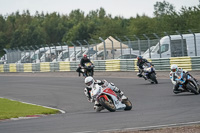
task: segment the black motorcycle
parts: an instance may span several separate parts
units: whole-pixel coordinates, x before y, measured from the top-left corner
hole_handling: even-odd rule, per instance
[[[85,65],[83,69],[84,69],[83,72],[84,70],[84,75],[85,77],[90,76],[92,76],[93,78],[94,72],[94,65],[92,63],[88,62],[89,63],[85,63]]]
[[[198,95],[200,92],[200,88],[199,88],[200,86],[196,80],[192,77],[186,73],[182,72],[177,74],[179,76],[176,80],[175,78],[176,81],[179,85],[180,88],[181,86],[184,90],[184,92],[188,92]],[[170,78],[172,78],[171,75]]]
[[[154,69],[153,65],[150,64],[152,63],[145,63],[143,66],[144,70],[142,71],[144,71],[144,75],[143,75],[140,73],[137,74],[138,77],[143,77],[146,81],[147,79],[150,83],[154,84],[152,83],[158,84],[158,82],[156,76],[155,67]]]

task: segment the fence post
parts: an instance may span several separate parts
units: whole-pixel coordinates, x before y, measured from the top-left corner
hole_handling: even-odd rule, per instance
[[[149,54],[149,58],[151,58],[150,43],[150,40],[148,36],[145,35],[147,34],[143,34],[144,37],[148,40],[148,44]]]
[[[196,37],[195,32],[194,34],[190,29],[188,30],[192,35],[193,33],[194,38],[195,51],[195,56],[197,56],[197,52],[196,43]]]
[[[70,57],[69,50],[69,46],[65,41],[64,44],[68,46],[67,49],[68,47],[68,61],[70,61]],[[62,58],[63,58],[63,57],[62,56]]]
[[[56,43],[60,46],[61,46],[61,50],[62,56],[63,58],[63,50],[62,43],[58,43],[60,42]],[[57,57],[56,60],[57,62]],[[63,62],[63,59],[62,60]]]
[[[113,56],[113,60],[114,58],[114,51],[113,42],[109,37],[107,38],[111,41],[112,45],[112,50],[111,51],[113,52],[111,52]]]
[[[106,60],[106,49],[105,44],[105,40],[103,40],[100,36],[99,39],[103,42],[104,46],[104,60]]]
[[[33,55],[34,54],[35,56],[35,48],[33,46],[30,46],[34,51]],[[30,56],[30,63],[33,63],[32,60],[31,56],[32,54]]]
[[[82,49],[82,43],[81,45],[80,41],[77,40],[77,42],[81,47],[81,54],[83,52]]]
[[[90,51],[89,44],[85,39],[84,41],[88,46],[89,59],[90,59]]]
[[[28,62],[24,61],[27,63],[30,63],[30,58],[29,58],[31,54],[31,49],[27,46],[25,47],[28,49],[28,53],[29,53],[27,57],[28,57],[28,61],[27,59]],[[25,55],[25,61],[26,59],[26,53]]]
[[[70,43],[74,46],[74,50],[75,60],[76,62],[76,45],[72,42],[70,40]],[[73,56],[73,55],[72,54],[72,56]],[[70,60],[70,57],[69,58]]]
[[[161,48],[160,37],[155,33],[152,34],[155,36],[158,40],[159,38],[159,50],[160,58],[162,58],[161,52]]]
[[[121,55],[121,57],[123,53],[122,52],[122,41],[119,39],[121,38],[119,38],[116,36],[115,36],[118,41],[120,41],[120,43]]]
[[[50,54],[50,58],[49,63],[51,61],[52,57],[51,53],[51,49],[50,45],[46,44],[49,48]],[[46,58],[45,61],[46,63]],[[46,53],[46,52],[45,51],[45,53]],[[48,53],[47,52],[47,54],[48,54]],[[49,58],[49,57],[48,56],[48,58]]]
[[[134,36],[138,41],[139,54],[140,56],[141,54],[141,45],[140,47],[141,43],[140,45],[140,40],[135,34]]]
[[[130,39],[128,37],[124,36],[128,41],[128,43],[130,50],[130,55],[129,55],[131,59],[131,48]]]
[[[91,39],[95,45],[96,49],[96,60],[98,60],[97,55],[97,43],[93,40],[95,39]]]
[[[170,52],[172,58],[173,57],[175,56],[173,54],[172,56],[172,52],[171,41],[171,36],[166,32],[164,32],[165,35],[169,37],[170,49],[171,54]]]
[[[57,55],[58,57],[57,53],[56,44],[55,46],[52,42],[52,46],[56,47],[55,48],[55,57],[57,63]],[[54,59],[54,58],[53,57],[53,59]],[[52,59],[52,61],[53,61],[53,60]]]
[[[40,51],[40,47],[41,48],[43,47],[39,45],[40,46],[35,45],[35,46],[39,52],[37,57],[38,57],[39,58],[39,62],[41,62],[40,57],[40,53],[41,55]],[[37,58],[36,59],[34,54],[33,59],[35,59],[33,63],[36,63],[37,62]],[[37,53],[36,52],[36,54],[37,54]]]
[[[5,59],[7,65],[8,62],[8,50],[4,48],[3,50],[6,52]],[[20,54],[21,54],[21,53],[20,52]],[[6,56],[7,56],[7,57],[6,58]]]
[[[184,56],[184,52],[183,43],[183,38],[182,34],[178,31],[175,32],[181,36],[181,42],[182,52],[182,56]]]

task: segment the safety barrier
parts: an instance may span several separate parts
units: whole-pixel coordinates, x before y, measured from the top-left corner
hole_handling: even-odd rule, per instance
[[[170,65],[173,64],[177,64],[177,65],[185,70],[190,71],[192,70],[191,57],[178,57],[174,58],[175,57],[171,58],[170,59]]]
[[[200,57],[191,57],[191,65],[192,63],[191,67],[192,65],[192,70],[200,70]]]
[[[74,61],[72,62],[48,62],[38,63],[12,64],[1,64],[0,67],[0,72],[46,72],[65,71],[76,71],[77,67],[79,63],[78,61]],[[194,70],[200,70],[200,57],[170,57],[172,58],[152,59],[148,59],[148,61],[152,62],[157,71],[170,71],[170,65],[173,64],[177,64],[177,65],[185,70],[189,71]],[[95,71],[138,71],[137,63],[137,59],[117,59],[115,60],[97,60],[93,61],[93,62],[95,66]]]

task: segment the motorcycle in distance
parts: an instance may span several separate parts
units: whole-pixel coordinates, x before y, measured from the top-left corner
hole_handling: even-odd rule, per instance
[[[85,65],[82,69],[84,70],[82,70],[84,73],[85,77],[90,76],[92,76],[93,78],[94,72],[94,67],[95,67],[92,63],[88,62],[89,63],[85,63]]]
[[[155,68],[149,63],[144,63],[143,68],[144,68],[143,72],[144,70],[144,75],[143,75],[139,73],[136,75],[139,77],[143,77],[147,78],[148,81],[153,84],[153,83],[158,84],[158,82],[156,76]]]
[[[132,108],[132,104],[129,100],[128,98],[122,100],[113,90],[108,87],[104,87],[97,85],[97,87],[93,88],[90,93],[91,93],[91,97],[95,100],[97,100],[100,105],[104,108],[111,112],[115,112],[117,110],[126,110],[124,111],[131,110]],[[99,112],[97,109],[96,112]]]
[[[194,80],[194,78],[187,74],[183,72],[177,74],[178,76],[178,78],[174,80],[176,80],[176,83],[174,81],[173,84],[176,84],[179,83],[179,87],[183,88],[184,91],[182,92],[188,92],[198,95],[200,92],[200,87],[199,89],[200,85]],[[170,76],[170,79],[172,79],[172,76]]]

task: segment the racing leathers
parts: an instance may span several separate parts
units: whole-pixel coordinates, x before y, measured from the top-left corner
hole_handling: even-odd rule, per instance
[[[94,85],[93,87],[97,87],[100,86],[105,87],[109,87],[111,89],[123,100],[123,99],[127,99],[127,98],[121,90],[114,85],[114,83],[110,83],[105,80],[95,80]],[[94,109],[98,111],[100,111],[104,109],[99,103],[92,98],[90,92],[92,89],[93,88],[86,87],[84,90],[84,92],[86,96],[88,99],[88,101],[94,103]]]

